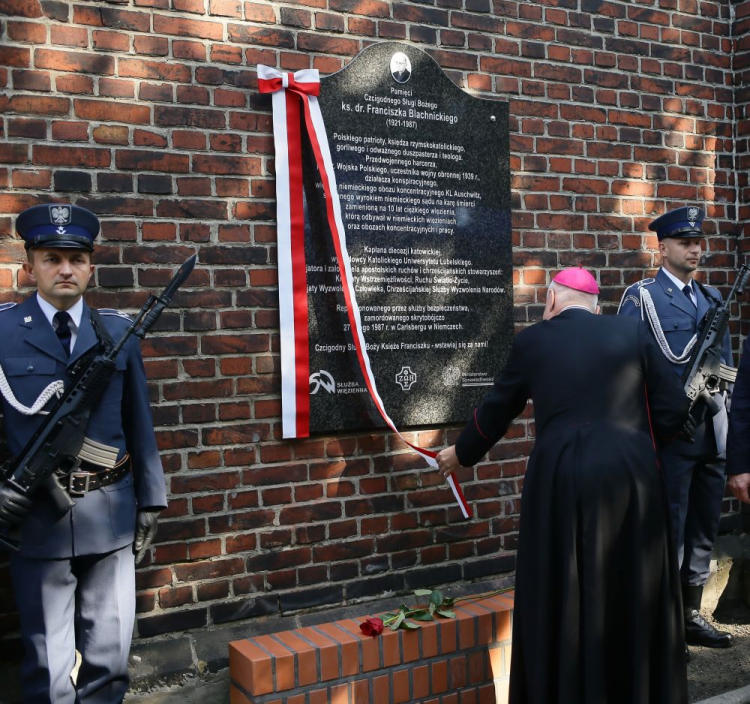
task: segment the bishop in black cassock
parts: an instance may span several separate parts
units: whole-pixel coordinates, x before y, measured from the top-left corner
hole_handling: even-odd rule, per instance
[[[536,443],[530,457],[522,491],[509,704],[687,704],[684,631],[677,559],[670,533],[664,487],[654,448],[655,437],[676,437],[688,417],[688,400],[642,321],[596,315],[598,287],[592,276],[580,268],[559,273],[548,290],[544,320],[517,334],[507,365],[454,445],[440,452],[437,460],[444,476],[458,467],[474,465],[500,439],[531,398],[534,404]]]

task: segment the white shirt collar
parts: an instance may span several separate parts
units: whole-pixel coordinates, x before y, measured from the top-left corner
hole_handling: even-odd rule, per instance
[[[692,284],[692,279],[686,284],[681,281],[671,273],[664,267],[661,267],[661,269],[666,275],[674,284],[680,292],[684,289],[685,285],[689,285],[691,293],[694,293],[694,288]]]
[[[83,312],[83,299],[79,297],[79,300],[70,308],[67,311],[71,317],[73,332],[77,332],[80,327],[81,320]],[[51,325],[55,327],[53,322],[54,316],[58,311],[55,307],[40,296],[38,292],[36,293],[37,301],[43,313]]]

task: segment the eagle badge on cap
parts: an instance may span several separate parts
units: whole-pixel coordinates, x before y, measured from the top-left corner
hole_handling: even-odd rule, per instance
[[[60,226],[70,224],[71,220],[72,211],[69,206],[61,205],[57,205],[53,206],[50,206],[50,218],[52,223]]]
[[[698,218],[699,213],[699,209],[696,207],[688,207],[688,220],[692,228],[695,226],[695,222]]]

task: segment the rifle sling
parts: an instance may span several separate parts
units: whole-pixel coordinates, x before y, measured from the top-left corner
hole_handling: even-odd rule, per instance
[[[107,330],[99,313],[96,309],[90,308],[90,320],[97,338],[107,354],[113,349],[115,343]]]

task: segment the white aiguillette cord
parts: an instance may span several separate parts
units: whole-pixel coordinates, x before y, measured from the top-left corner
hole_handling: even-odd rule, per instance
[[[656,339],[663,353],[668,360],[676,364],[683,364],[687,362],[694,346],[697,340],[697,334],[693,335],[680,355],[675,355],[672,351],[669,345],[662,327],[651,296],[648,291],[643,288],[641,290],[641,298],[643,305],[643,309],[646,311],[649,323]]]
[[[44,389],[31,407],[28,407],[20,403],[15,396],[8,382],[2,366],[0,366],[0,392],[5,399],[15,410],[24,415],[46,414],[42,409],[52,397],[61,395],[65,387],[64,383],[61,379],[51,383]]]

